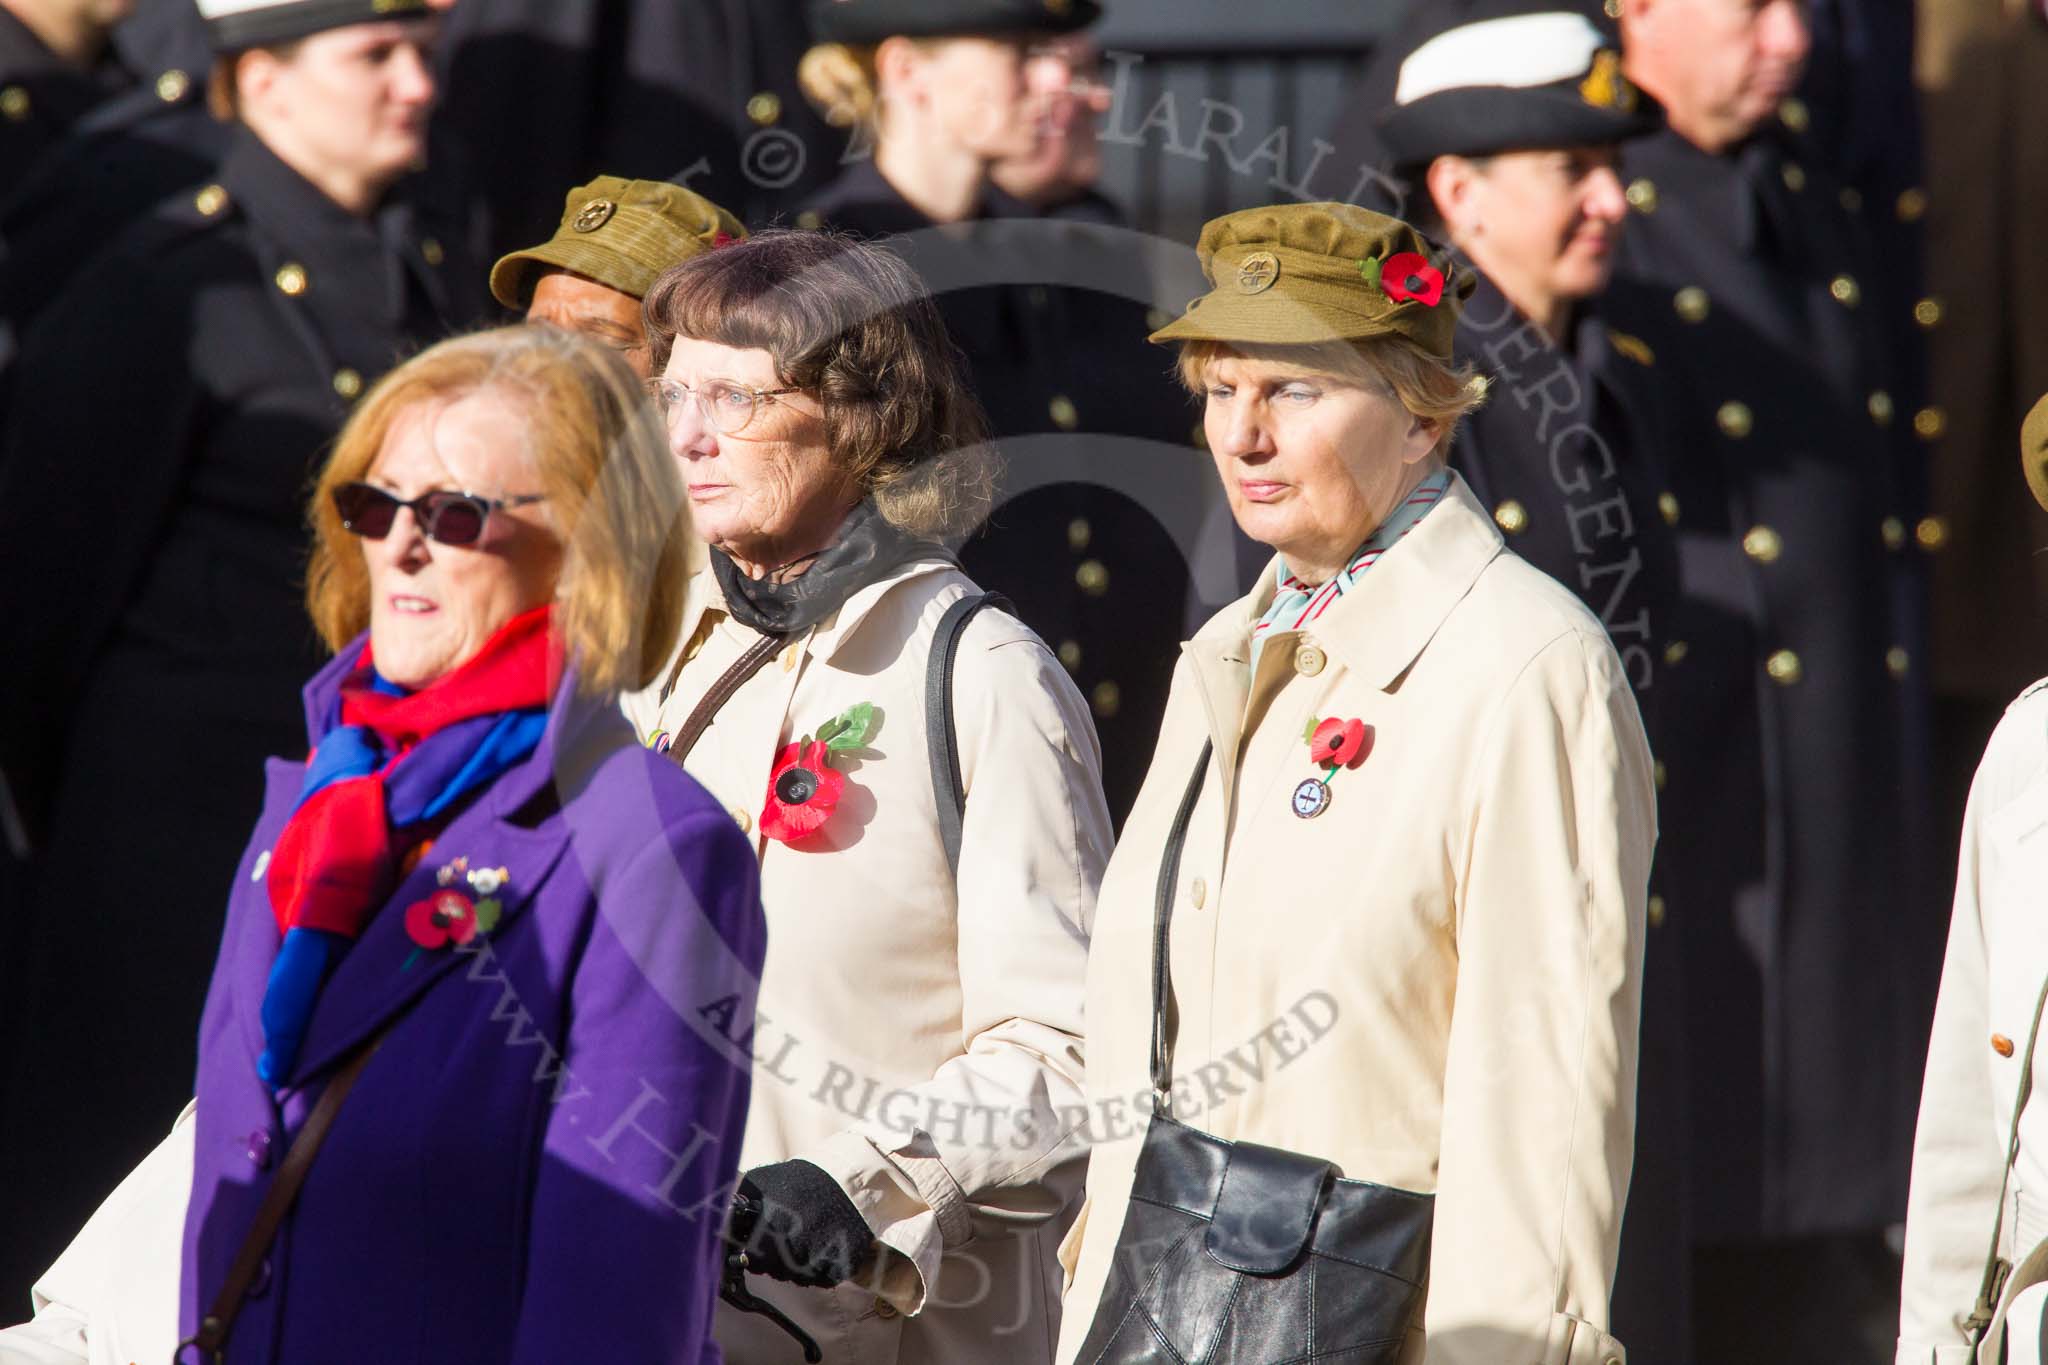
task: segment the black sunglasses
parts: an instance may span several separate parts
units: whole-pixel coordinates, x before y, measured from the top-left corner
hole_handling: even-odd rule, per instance
[[[427,536],[438,543],[458,547],[474,546],[482,537],[492,513],[501,508],[515,508],[545,500],[545,494],[494,499],[475,494],[435,489],[408,501],[364,482],[352,482],[333,489],[333,501],[345,529],[359,536],[374,540],[383,539],[390,531],[400,508],[410,509]]]

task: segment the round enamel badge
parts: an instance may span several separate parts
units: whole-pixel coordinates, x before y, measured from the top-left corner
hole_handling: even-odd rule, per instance
[[[1312,819],[1323,813],[1330,803],[1330,788],[1322,779],[1310,778],[1304,780],[1294,789],[1291,800],[1291,806],[1294,814],[1303,819]]]

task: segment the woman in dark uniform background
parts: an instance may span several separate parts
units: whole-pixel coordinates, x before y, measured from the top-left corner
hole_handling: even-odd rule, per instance
[[[1463,427],[1450,457],[1517,553],[1574,591],[1604,623],[1632,686],[1658,759],[1680,738],[1669,692],[1688,651],[1680,619],[1674,503],[1663,468],[1671,442],[1652,349],[1639,338],[1609,330],[1598,313],[1629,207],[1615,169],[1618,144],[1656,129],[1655,107],[1619,74],[1619,53],[1583,13],[1522,3],[1467,6],[1410,48],[1379,132],[1422,213],[1477,270],[1478,284],[1460,319],[1454,354],[1492,381],[1489,400]],[[1684,1044],[1679,992],[1683,959],[1667,907],[1668,875],[1654,875],[1648,913],[1635,1164],[1614,1295],[1614,1330],[1642,1359],[1676,1365],[1690,1360]]]
[[[25,922],[10,934],[14,1026],[42,1042],[17,1051],[0,1102],[0,1226],[7,1227],[0,1293],[16,1293],[189,1095],[202,986],[219,937],[220,875],[257,810],[262,756],[303,745],[298,685],[319,659],[302,607],[305,487],[353,399],[404,354],[481,313],[482,275],[391,192],[424,152],[434,84],[427,65],[434,24],[426,0],[297,1],[201,0],[218,55],[209,96],[235,129],[217,181],[181,195],[130,231],[77,280],[24,340],[0,437],[0,610],[11,631],[1,675],[0,759],[36,844]]]
[[[1020,616],[1051,644],[1091,702],[1104,752],[1104,783],[1116,818],[1130,808],[1150,753],[1188,603],[1186,557],[1157,514],[1161,501],[1200,497],[1199,466],[1176,459],[1166,480],[1149,463],[1143,480],[1129,477],[1146,457],[1186,450],[1194,411],[1144,341],[1152,285],[1129,233],[1108,222],[1045,213],[1002,192],[994,168],[1032,159],[1056,133],[1051,115],[1091,49],[1071,41],[1102,14],[1091,0],[829,0],[811,7],[814,46],[799,67],[804,92],[827,119],[853,131],[843,173],[806,204],[798,224],[885,239],[919,270],[969,364],[970,377],[1006,459],[1007,480],[988,525],[961,548],[962,563],[979,582],[1012,598]],[[1191,279],[1163,288],[1176,306],[1200,285]]]

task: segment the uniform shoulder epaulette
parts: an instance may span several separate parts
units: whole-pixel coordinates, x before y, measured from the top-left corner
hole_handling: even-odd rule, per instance
[[[1640,338],[1617,330],[1609,329],[1608,337],[1615,351],[1641,366],[1650,367],[1656,363],[1653,349]]]

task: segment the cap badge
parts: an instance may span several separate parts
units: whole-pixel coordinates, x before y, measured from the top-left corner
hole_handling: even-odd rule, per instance
[[[1245,256],[1239,264],[1237,281],[1241,291],[1249,295],[1263,292],[1276,284],[1281,268],[1279,259],[1272,252],[1260,251]]]
[[[617,205],[609,199],[597,198],[584,204],[572,222],[573,230],[582,233],[594,232],[602,226],[613,216]]]
[[[1635,111],[1637,103],[1637,90],[1622,73],[1619,54],[1612,49],[1602,49],[1595,54],[1592,68],[1579,86],[1579,91],[1585,103],[1598,108],[1611,109],[1626,113]]]

